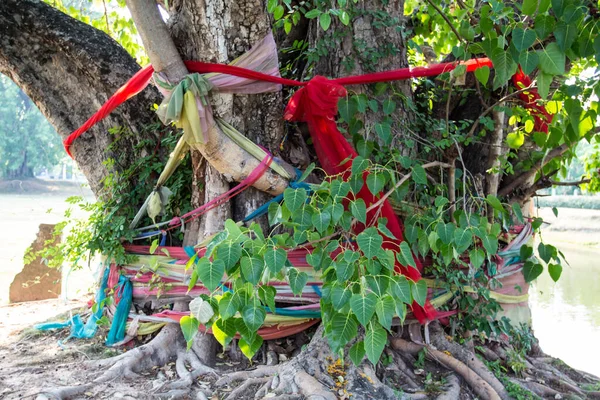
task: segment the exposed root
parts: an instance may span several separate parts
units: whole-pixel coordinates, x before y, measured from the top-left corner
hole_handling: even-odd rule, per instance
[[[500,400],[501,398],[497,391],[485,380],[465,364],[453,357],[431,347],[427,347],[427,351],[428,357],[439,363],[446,368],[453,371],[462,377],[469,385],[477,395],[485,399],[494,400]],[[400,338],[391,338],[391,344],[395,349],[409,353],[417,354],[424,346],[409,342]]]
[[[506,400],[511,399],[504,386],[487,367],[473,352],[468,350],[464,347],[456,343],[448,341],[445,336],[443,329],[436,323],[432,323],[431,326],[433,332],[432,339],[432,345],[435,346],[438,350],[448,352],[452,354],[452,356],[463,363],[491,386],[494,390],[502,399]]]
[[[235,372],[225,375],[217,381],[215,385],[218,387],[222,387],[230,385],[235,382],[243,381],[254,378],[259,378],[276,374],[278,369],[277,367],[264,366],[258,368],[254,370],[246,371],[239,371]]]
[[[263,385],[271,381],[271,377],[264,377],[260,378],[251,378],[246,380],[239,386],[230,393],[224,400],[233,400],[245,394],[247,390],[256,385]]]
[[[460,381],[455,374],[451,374],[446,378],[448,383],[447,384],[448,388],[445,393],[438,396],[436,400],[455,400],[459,399],[460,394],[461,390],[460,385]]]
[[[87,385],[72,386],[57,388],[49,389],[39,393],[36,399],[39,400],[64,400],[69,399],[82,393],[93,386],[89,384]]]
[[[138,376],[138,372],[150,369],[155,366],[161,366],[166,364],[176,356],[179,350],[184,346],[182,333],[178,325],[170,324],[163,328],[159,334],[149,343],[116,357],[112,359],[88,362],[87,366],[104,368],[110,366],[108,370],[94,381],[97,382],[105,382],[121,378],[127,378],[134,379]]]
[[[523,386],[540,397],[545,398],[551,397],[554,398],[558,395],[562,395],[558,391],[540,383],[531,381],[521,382]]]

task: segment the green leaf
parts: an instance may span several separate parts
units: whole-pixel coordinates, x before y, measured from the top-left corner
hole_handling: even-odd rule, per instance
[[[421,165],[416,165],[412,167],[412,178],[415,183],[418,184],[426,185],[427,183],[427,178],[425,170]]]
[[[394,240],[398,240],[392,232],[388,229],[386,225],[387,221],[384,219],[379,218],[378,222],[377,229],[382,233],[389,238]],[[382,221],[386,221],[385,223]]]
[[[210,303],[206,301],[200,297],[198,297],[189,302],[189,307],[191,316],[195,317],[200,323],[205,324],[214,316],[214,311]]]
[[[416,269],[417,267],[416,263],[415,261],[411,250],[410,247],[406,241],[404,241],[400,243],[400,253],[402,257],[406,262],[406,264]]]
[[[537,75],[537,84],[539,93],[542,98],[545,99],[548,97],[550,85],[552,83],[553,77],[551,74],[543,73],[543,72]]]
[[[320,15],[319,20],[321,28],[325,31],[327,31],[329,28],[331,24],[331,15],[328,13],[324,13]]]
[[[180,321],[180,326],[185,339],[187,343],[187,347],[188,351],[191,348],[194,338],[198,332],[199,326],[199,322],[196,318],[188,316],[183,316]]]
[[[566,58],[565,54],[559,47],[557,43],[552,42],[545,47],[538,51],[539,59],[539,63],[538,65],[541,71],[551,75],[561,75],[565,73],[565,68]]]
[[[242,317],[244,322],[248,328],[252,331],[256,332],[262,325],[266,317],[266,311],[261,307],[249,304],[242,311]]]
[[[254,285],[258,284],[262,276],[264,269],[264,262],[261,258],[245,256],[241,258],[241,269],[244,279]]]
[[[268,216],[269,226],[273,226],[283,221],[283,210],[281,206],[281,204],[274,202],[269,205],[268,210]]]
[[[237,331],[234,320],[232,319],[226,320],[218,319],[211,327],[213,335],[218,342],[225,348],[233,339]]]
[[[390,124],[386,122],[382,123],[379,123],[375,124],[375,131],[384,144],[388,145],[391,144],[392,140],[392,133]]]
[[[310,163],[304,171],[301,176],[297,181],[297,182],[301,182],[305,181],[315,168],[316,167],[315,163]]]
[[[339,180],[333,180],[330,185],[330,195],[334,200],[339,201],[339,199],[345,198],[351,190],[349,183],[338,179]]]
[[[524,143],[525,137],[523,133],[519,131],[515,132],[512,132],[507,135],[507,139],[506,140],[509,147],[513,149],[519,149]]]
[[[521,208],[519,204],[515,202],[511,205],[513,212],[517,219],[520,223],[524,223],[524,220]]]
[[[232,271],[237,264],[240,259],[242,253],[242,249],[240,245],[230,240],[228,240],[220,244],[216,249],[216,254],[218,259],[223,261],[226,271],[228,272]]]
[[[568,0],[553,0],[551,1],[552,5],[552,8],[554,12],[555,15],[560,18],[563,14],[564,10],[568,3]]]
[[[299,210],[298,210],[292,214],[292,220],[299,225],[298,228],[300,230],[306,230],[310,228],[312,224],[312,217],[314,208],[309,205],[305,205]]]
[[[359,366],[362,361],[363,360],[366,353],[365,350],[363,341],[358,341],[360,342],[356,342],[350,349],[349,352],[349,356],[352,362],[357,366]]]
[[[496,237],[492,235],[482,234],[481,234],[480,238],[484,247],[485,248],[489,255],[493,255],[497,253],[498,249],[498,241]]]
[[[350,210],[353,216],[360,222],[364,224],[366,224],[366,220],[367,216],[366,211],[366,205],[363,199],[359,198],[350,203]]]
[[[236,329],[239,333],[240,335],[247,343],[254,342],[256,337],[258,336],[256,332],[254,331],[249,330],[249,329],[244,322],[242,318],[236,318],[232,320],[235,322]]]
[[[330,294],[331,298],[331,302],[334,308],[338,310],[345,306],[351,298],[352,294],[350,287],[338,283],[334,283],[334,284],[331,288]]]
[[[560,278],[563,269],[561,265],[552,263],[548,265],[548,271],[550,275],[554,282],[557,282]]]
[[[386,294],[380,298],[377,302],[376,307],[376,313],[379,322],[385,329],[389,330],[391,329],[392,319],[394,315],[395,309],[395,303],[392,297]]]
[[[538,248],[538,253],[540,257],[545,263],[549,263],[552,258],[556,256],[557,252],[555,247],[551,245],[547,245],[543,243],[539,243]]]
[[[320,234],[327,230],[331,222],[331,214],[325,210],[323,211],[317,210],[312,216],[312,222],[315,227]]]
[[[490,205],[496,210],[501,213],[505,212],[505,210],[502,204],[499,199],[495,196],[489,194],[486,198],[486,202]]]
[[[427,285],[425,281],[426,280],[421,279],[415,283],[412,283],[412,294],[414,299],[419,305],[424,306],[427,296]]]
[[[280,248],[276,248],[272,246],[268,246],[266,250],[264,256],[265,263],[267,267],[270,271],[274,273],[278,273],[283,267],[288,259],[286,251]]]
[[[306,11],[305,17],[308,19],[313,19],[319,16],[322,12],[321,10],[317,9],[313,9],[307,12]]]
[[[375,309],[377,301],[377,296],[373,293],[369,293],[365,295],[359,294],[352,294],[350,301],[350,307],[352,311],[356,316],[358,320],[365,328],[375,313]]]
[[[353,159],[351,171],[352,175],[360,175],[362,178],[362,174],[369,166],[369,161],[361,156],[358,156]]]
[[[364,341],[364,345],[367,357],[375,366],[379,360],[385,346],[387,342],[387,334],[385,330],[377,324],[370,324],[366,331]]]
[[[344,282],[350,279],[354,275],[355,269],[355,263],[349,263],[343,260],[342,260],[335,263],[335,269],[338,282]]]
[[[377,228],[371,227],[365,230],[356,237],[359,248],[364,254],[367,258],[371,258],[377,255],[380,250],[383,243],[383,239],[376,229]]]
[[[543,40],[547,38],[549,34],[553,32],[555,26],[556,20],[550,15],[538,15],[535,20],[534,27],[537,34],[539,40]]]
[[[234,316],[239,310],[241,306],[241,302],[239,296],[239,294],[230,292],[225,292],[219,301],[218,305],[219,311],[219,315],[222,320],[226,320]]]
[[[258,293],[259,297],[263,304],[267,305],[271,310],[272,314],[276,312],[276,304],[275,302],[276,290],[274,287],[267,285],[262,285],[258,287]]]
[[[525,30],[521,28],[514,28],[512,35],[512,43],[519,52],[526,50],[533,45],[536,38],[536,34],[534,31],[527,29]]]
[[[454,239],[456,251],[460,254],[467,250],[471,246],[472,242],[472,235],[471,231],[467,229],[460,228],[455,230],[454,235]]]
[[[273,13],[274,18],[276,21],[282,18],[284,14],[285,11],[283,6],[281,5],[277,5]]]
[[[402,275],[398,275],[393,278],[392,288],[392,292],[396,299],[403,303],[408,304],[412,303],[412,299],[410,282],[406,278],[406,277]]]
[[[539,58],[538,54],[534,51],[525,51],[520,54],[519,59],[519,63],[521,66],[525,75],[530,75],[537,66],[539,62]]]
[[[196,264],[196,269],[199,278],[206,288],[213,292],[220,284],[222,279],[225,272],[225,264],[222,259],[218,259],[211,263],[207,258],[203,258]]]
[[[233,220],[229,219],[228,218],[225,222],[225,229],[227,232],[229,240],[230,239],[235,242],[243,242],[249,239],[248,238],[247,236],[243,234],[240,228]]]
[[[376,196],[382,191],[385,185],[386,181],[385,174],[381,173],[372,172],[367,176],[366,181],[367,186],[372,194]]]
[[[453,242],[454,238],[454,233],[456,226],[452,223],[447,223],[439,222],[436,228],[436,231],[439,238],[444,244],[449,244]]]
[[[286,188],[284,192],[284,201],[287,208],[293,213],[301,208],[305,203],[307,199],[307,191],[303,188],[294,189],[290,188]]]
[[[522,6],[522,11],[525,15],[529,16],[533,16],[537,10],[538,6],[538,0],[524,0]]]
[[[479,82],[483,85],[487,85],[488,79],[489,81],[490,72],[490,68],[487,66],[483,66],[478,68],[474,71],[475,76]]]
[[[345,25],[347,26],[348,25],[350,21],[350,17],[348,13],[346,11],[342,11],[339,16],[340,21]]]
[[[382,275],[377,275],[378,271],[372,275],[366,275],[365,279],[370,289],[374,292],[376,296],[381,297],[387,292],[389,285],[390,278],[386,276]],[[366,264],[368,265],[371,264],[379,265],[380,264],[372,261]],[[380,266],[379,269],[380,272]]]
[[[530,261],[528,261],[524,264],[523,268],[523,272],[526,282],[531,282],[541,275],[543,271],[543,267],[542,265],[538,263],[534,263]]]
[[[335,339],[335,342],[342,346],[343,346],[356,337],[357,333],[357,323],[356,318],[353,314],[347,313],[349,314],[336,313],[332,319],[331,324],[331,333]]]
[[[478,248],[479,249],[472,249],[469,253],[469,260],[473,268],[476,269],[480,268],[483,263],[485,259],[485,254],[483,250]]]
[[[153,240],[151,245],[149,251],[150,254],[154,254],[159,245],[159,243],[158,239],[154,239],[156,240]]]
[[[245,356],[251,361],[252,358],[260,348],[262,346],[263,340],[260,336],[256,335],[253,341],[249,343],[242,337],[238,343],[240,349]]]
[[[533,253],[533,248],[529,246],[525,245],[523,245],[520,249],[520,257],[522,261],[525,261],[532,257]]]
[[[296,295],[301,295],[304,287],[308,281],[308,276],[306,272],[300,272],[295,268],[290,268],[288,271],[288,280],[293,293]]]
[[[494,66],[495,72],[494,83],[493,87],[496,89],[506,84],[515,72],[516,72],[517,66],[512,57],[509,53],[500,48],[497,47],[492,50],[490,57]]]
[[[576,40],[578,35],[578,27],[574,24],[570,24],[560,21],[554,29],[554,33],[558,46],[563,53],[570,49],[573,44]]]
[[[383,111],[385,115],[391,115],[396,109],[396,104],[392,99],[388,99],[383,102]]]

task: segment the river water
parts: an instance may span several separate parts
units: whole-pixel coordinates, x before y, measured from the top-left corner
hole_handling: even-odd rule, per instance
[[[555,244],[565,255],[570,265],[564,267],[562,275],[556,284],[545,272],[530,289],[530,304],[533,317],[533,328],[543,351],[548,354],[561,359],[574,368],[600,376],[600,248],[560,242]]]

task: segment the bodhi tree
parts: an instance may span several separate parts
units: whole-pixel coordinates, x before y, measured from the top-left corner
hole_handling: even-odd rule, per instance
[[[169,312],[185,314],[178,324],[168,324],[148,343],[114,358],[89,363],[90,367],[106,369],[97,381],[127,378],[175,359],[179,378],[163,386],[166,396],[188,396],[198,375],[222,374],[207,391],[237,386],[227,397],[386,398],[531,398],[560,395],[595,396],[584,384],[598,384],[593,377],[557,364],[541,352],[527,325],[530,318],[526,305],[528,284],[544,272],[558,281],[564,260],[559,250],[543,242],[535,246],[540,258],[535,258],[532,237],[542,224],[527,204],[537,191],[555,184],[581,140],[596,143],[598,29],[596,6],[574,1],[474,2],[404,1],[206,1],[173,0],[160,5],[168,15],[166,24],[153,0],[126,1],[156,76],[157,87],[167,98],[162,105],[157,89],[146,89],[74,141],[70,149],[100,201],[86,206],[93,216],[69,233],[64,244],[51,251],[57,265],[89,252],[103,254],[110,263],[127,267],[136,264],[124,243],[141,238],[129,223],[140,207],[149,211],[138,215],[152,227],[166,221],[183,229],[165,229],[173,246],[193,246],[186,265],[185,295],[174,297],[157,260],[150,262],[150,287],[157,290],[149,306],[142,300],[137,309],[170,307]],[[135,59],[107,35],[40,2],[9,0],[0,5],[0,71],[16,81],[65,139],[139,69]],[[212,74],[190,74],[188,60],[225,64],[260,47],[274,30],[282,76],[304,82],[319,75],[334,78],[447,62],[434,76],[418,69],[407,80],[373,79],[375,83],[343,87],[316,77],[304,89],[320,102],[301,108],[302,92],[261,90],[236,94],[220,88]],[[293,359],[277,365],[270,353],[290,353],[259,335],[268,315],[282,316],[282,306],[313,296],[322,323],[309,329],[313,339],[298,346]],[[226,374],[212,368],[221,345],[266,366]],[[222,194],[263,167],[263,173],[229,202],[221,202]],[[284,196],[268,205],[268,217],[258,223],[236,224],[274,196]],[[165,164],[182,162],[168,182],[168,193],[155,185]],[[184,224],[170,219],[216,201],[216,206]],[[571,184],[599,187],[592,157],[585,176]],[[239,132],[277,157],[257,157],[253,146],[231,131]],[[202,127],[198,110],[209,107],[216,122]],[[149,238],[151,256],[170,253]],[[154,108],[173,125],[163,127],[155,121]],[[288,121],[304,119],[309,123],[283,122],[285,99],[292,99],[285,114]],[[176,155],[190,146],[192,154],[181,161]],[[322,133],[335,136],[344,140],[327,142]],[[193,294],[197,283],[209,291]],[[300,254],[302,267],[291,256]],[[332,155],[348,155],[333,161]]]

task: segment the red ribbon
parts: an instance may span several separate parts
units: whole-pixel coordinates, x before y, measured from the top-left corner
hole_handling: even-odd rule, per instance
[[[341,174],[346,180],[349,176],[349,171],[353,158],[357,157],[357,152],[339,131],[335,120],[339,98],[345,96],[347,92],[343,85],[365,84],[439,75],[453,70],[459,65],[465,65],[467,73],[481,67],[494,67],[488,57],[460,62],[431,65],[426,67],[408,68],[329,80],[321,76],[316,76],[308,82],[302,82],[281,78],[234,66],[193,61],[187,61],[186,66],[190,72],[206,73],[220,73],[292,86],[302,87],[291,98],[285,110],[284,118],[289,121],[303,121],[307,122],[317,155],[324,170],[331,175]],[[153,67],[149,65],[139,71],[106,102],[99,111],[68,137],[64,142],[65,149],[71,157],[70,146],[82,134],[105,117],[119,105],[145,88],[148,84],[154,71]],[[549,122],[553,119],[537,101],[540,97],[535,88],[519,95],[526,107],[534,113],[536,130],[547,132]],[[370,211],[367,216],[369,225],[379,217],[387,218],[387,227],[399,241],[403,241],[403,227],[387,200],[382,203],[381,207]],[[436,317],[436,312],[428,302],[423,308],[413,302],[412,311],[421,324]],[[405,275],[413,281],[420,279],[422,268],[420,261],[416,259],[417,269],[401,265],[398,261],[395,267],[396,271]],[[514,85],[519,89],[531,86],[531,79],[520,69],[512,78]],[[370,193],[365,184],[356,197],[363,199],[368,207],[378,201],[377,197]],[[383,248],[397,250],[399,245],[390,238],[384,238]],[[361,224],[355,228],[355,233],[359,233],[366,228]],[[363,180],[368,176],[365,172]]]

